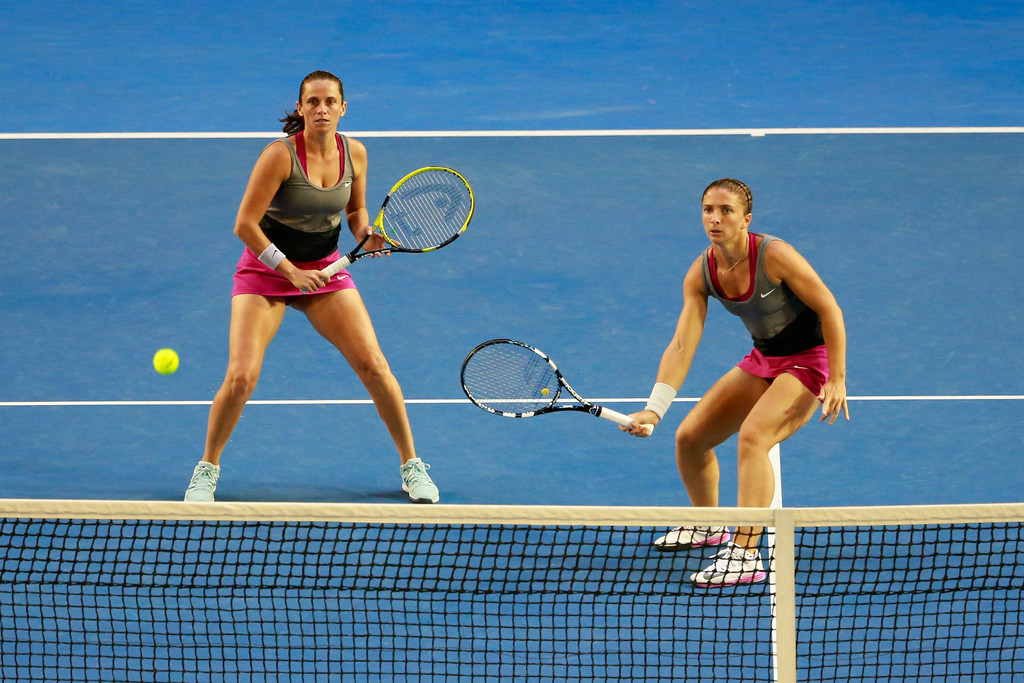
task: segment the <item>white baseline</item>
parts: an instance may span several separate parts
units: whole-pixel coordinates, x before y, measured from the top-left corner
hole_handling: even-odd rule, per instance
[[[947,134],[1024,134],[1024,126],[979,127],[829,127],[781,128],[672,129],[604,129],[582,130],[514,130],[420,131],[345,131],[353,138],[439,138],[532,137],[630,137],[653,136],[741,136],[762,137],[772,135],[838,135]],[[170,139],[273,139],[282,137],[283,133],[276,131],[256,132],[78,132],[0,133],[0,140]]]

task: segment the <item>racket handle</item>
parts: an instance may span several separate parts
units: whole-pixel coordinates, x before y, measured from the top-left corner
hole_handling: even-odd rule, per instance
[[[340,271],[353,263],[352,255],[346,254],[320,271],[330,277],[332,277]]]
[[[599,417],[609,420],[625,427],[631,427],[633,424],[633,419],[626,415],[602,406],[597,406],[594,414]]]

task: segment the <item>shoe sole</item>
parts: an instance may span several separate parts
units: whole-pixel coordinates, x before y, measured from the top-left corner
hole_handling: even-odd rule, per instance
[[[439,502],[439,495],[435,498],[419,498],[413,497],[410,493],[409,497],[411,501],[415,503],[426,504],[431,504]],[[409,493],[408,487],[407,489],[403,483],[403,492]]]
[[[758,571],[751,574],[744,575],[735,580],[718,583],[713,582],[703,583],[695,580],[695,575],[690,577],[691,582],[697,587],[702,588],[724,588],[732,586],[743,585],[762,582],[767,578],[767,572],[763,571]]]
[[[693,543],[661,544],[662,545],[654,544],[655,549],[662,552],[675,552],[711,546],[723,545],[731,539],[731,532],[726,531],[718,536],[712,537]]]

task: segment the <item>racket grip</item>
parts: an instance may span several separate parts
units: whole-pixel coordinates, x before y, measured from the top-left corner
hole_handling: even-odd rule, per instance
[[[633,424],[633,419],[626,415],[603,406],[599,406],[594,414],[597,416],[611,421],[625,427],[631,427]]]
[[[330,277],[332,277],[340,271],[353,263],[352,255],[346,254],[320,271]]]

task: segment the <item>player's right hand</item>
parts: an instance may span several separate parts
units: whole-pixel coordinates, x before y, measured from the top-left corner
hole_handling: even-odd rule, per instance
[[[644,410],[629,415],[633,420],[633,424],[629,427],[620,427],[621,430],[630,434],[641,438],[645,438],[651,435],[659,421],[657,414],[652,411]]]
[[[305,294],[314,292],[330,283],[330,277],[321,271],[317,270],[311,270],[295,269],[295,271],[288,276],[292,284],[301,292]]]

